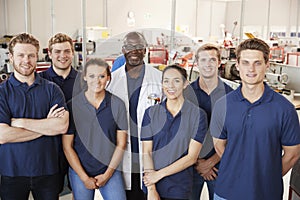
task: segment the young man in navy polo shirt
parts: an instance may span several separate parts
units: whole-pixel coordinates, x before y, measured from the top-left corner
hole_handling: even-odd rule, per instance
[[[207,44],[200,46],[196,53],[196,58],[199,71],[199,78],[191,83],[192,93],[193,95],[189,95],[189,99],[206,112],[209,123],[210,122],[211,112],[214,105],[216,101],[227,93],[233,90],[218,77],[218,69],[221,63],[220,51],[218,47],[212,44]],[[202,189],[204,185],[204,182],[206,182],[209,193],[209,199],[213,200],[214,193],[214,189],[220,158],[217,154],[214,148],[213,141],[211,135],[207,133],[201,150],[200,155],[195,166],[194,175],[194,180],[192,193],[189,200],[199,200],[201,195]]]
[[[300,150],[300,130],[298,117],[294,106],[283,96],[275,92],[267,85],[263,82],[267,68],[269,67],[269,47],[264,41],[255,38],[246,40],[238,46],[236,51],[237,57],[237,68],[239,71],[242,82],[241,86],[234,91],[221,98],[215,105],[212,115],[210,126],[216,150],[221,159],[218,178],[216,182],[215,195],[215,199],[243,200],[281,200],[283,193],[283,185],[282,178],[290,169],[299,158]]]
[[[64,94],[67,103],[74,96],[80,92],[80,78],[76,79],[78,72],[72,67],[72,63],[74,56],[74,47],[72,39],[67,35],[62,33],[58,33],[49,39],[48,44],[48,54],[52,61],[52,64],[49,69],[40,73],[40,76],[46,79],[55,83],[60,87]],[[62,180],[64,180],[68,170],[68,163],[65,157],[64,153],[61,147],[61,160]],[[71,189],[70,185],[68,184],[70,189]],[[60,189],[63,190],[63,188]]]
[[[43,200],[54,200],[58,199],[60,189],[62,184],[59,180],[60,173],[59,158],[60,149],[58,135],[65,133],[68,127],[69,113],[65,109],[65,99],[63,94],[57,85],[42,78],[35,71],[37,62],[39,47],[39,41],[25,32],[14,37],[9,44],[9,58],[14,67],[14,72],[9,79],[0,85],[0,153],[1,161],[0,165],[1,185],[0,196],[2,200],[9,199],[27,199],[31,190],[34,199]]]
[[[67,102],[76,94],[78,94],[80,90],[80,81],[76,79],[78,72],[72,67],[72,63],[74,56],[74,48],[72,39],[67,35],[62,33],[58,33],[50,38],[48,44],[48,54],[52,61],[52,64],[49,69],[40,73],[40,76],[48,80],[55,82],[62,90],[65,96]]]

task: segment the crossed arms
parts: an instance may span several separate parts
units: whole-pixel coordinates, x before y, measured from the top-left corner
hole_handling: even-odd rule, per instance
[[[58,106],[56,103],[50,110],[47,116],[47,118],[41,119],[17,118],[11,118],[11,125],[4,123],[0,123],[0,144],[11,143],[30,141],[40,137],[43,135],[50,136],[54,136],[59,134],[63,134],[67,132],[69,121],[69,112],[64,109],[63,107],[57,108]]]

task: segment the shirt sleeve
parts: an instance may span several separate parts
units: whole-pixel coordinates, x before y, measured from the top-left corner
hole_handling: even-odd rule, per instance
[[[69,112],[69,125],[68,130],[66,134],[73,135],[71,134],[75,134],[76,128],[73,115],[72,103],[72,99],[71,101],[69,101],[67,105]]]
[[[288,111],[287,109],[284,115],[284,120],[282,130],[281,141],[282,145],[287,146],[291,146],[295,145],[300,144],[300,128],[299,121],[297,113],[294,108],[290,108]]]
[[[62,91],[55,83],[50,83],[53,84],[53,88],[52,99],[50,107],[51,105],[51,107],[56,104],[58,104],[58,107],[65,107],[63,108],[67,109],[67,107],[64,95]]]
[[[150,110],[151,107],[147,109],[146,110],[144,114],[142,122],[141,135],[141,141],[148,141],[153,140],[153,135],[151,127],[151,118],[149,114]]]
[[[128,130],[128,126],[127,113],[126,109],[125,104],[121,99],[118,99],[117,103],[118,109],[117,115],[116,117],[117,129],[120,130]]]
[[[204,110],[203,110],[199,108],[199,113],[198,124],[196,120],[196,122],[197,126],[196,124],[196,134],[194,138],[193,139],[200,143],[203,143],[205,136],[207,132],[208,125],[207,120],[207,116]]]
[[[4,96],[5,96],[3,88],[0,87],[0,123],[11,124],[11,118],[12,118],[8,103],[7,102]]]
[[[227,139],[227,132],[225,126],[224,127],[226,116],[226,102],[222,101],[217,101],[213,109],[213,110],[210,123],[210,133],[212,136],[212,137],[220,139]],[[226,99],[224,98],[223,98],[221,99]]]

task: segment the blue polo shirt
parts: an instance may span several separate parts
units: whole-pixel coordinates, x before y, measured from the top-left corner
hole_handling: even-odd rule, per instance
[[[270,89],[270,87],[265,84],[264,92],[261,98],[252,104],[242,96],[241,87],[222,98],[216,103],[213,112],[211,122],[211,133],[213,137],[227,140],[226,148],[220,162],[219,175],[216,184],[215,190],[216,194],[226,199],[233,200],[238,200],[242,199],[249,200],[259,199],[274,200],[281,200],[283,194],[282,171],[282,146],[292,146],[300,143],[300,130],[298,117],[294,107],[286,98]]]
[[[14,74],[11,75],[9,79],[0,85],[0,123],[11,124],[11,118],[23,118],[40,119],[47,118],[47,115],[51,107],[57,103],[60,107],[66,107],[63,93],[57,85],[42,78],[36,73],[34,82],[30,87],[26,83],[22,83],[15,78]],[[0,165],[0,174],[6,176],[33,176],[52,175],[59,172],[59,136],[43,136],[31,141],[16,143],[9,143],[0,145],[0,156],[1,160]]]
[[[199,85],[199,81],[200,77],[197,77],[199,78],[190,84],[192,89],[193,89],[193,92],[188,95],[190,101],[191,101],[197,105],[205,111],[207,115],[209,125],[210,121],[212,109],[215,104],[217,100],[226,94],[232,91],[233,89],[225,83],[219,78],[218,79],[218,84],[216,88],[208,95],[205,91],[201,89]],[[206,139],[201,150],[200,157],[206,159],[207,159],[216,153],[214,147],[212,140],[212,139],[209,133],[206,136],[211,138],[206,138]]]
[[[192,139],[200,143],[203,142],[207,129],[207,118],[204,111],[189,101],[185,100],[181,110],[175,117],[166,109],[166,100],[159,104],[149,107],[145,112],[142,125],[141,138],[142,141],[153,141],[153,161],[155,170],[158,170],[168,166],[184,156],[187,155],[189,144]],[[188,199],[189,196],[192,189],[193,179],[193,167],[191,166],[182,171],[164,178],[156,183],[156,188],[160,196],[166,198]],[[144,185],[144,193],[146,189]]]
[[[127,117],[125,105],[122,100],[108,92],[105,93],[105,97],[98,109],[91,105],[86,98],[83,91],[80,94],[74,97],[68,104],[70,111],[70,124],[68,134],[74,134],[74,142],[73,147],[77,154],[84,169],[89,176],[95,176],[105,172],[110,162],[116,146],[117,138],[116,130],[127,130]]]
[[[52,65],[51,67],[46,70],[38,74],[42,77],[57,84],[62,90],[65,96],[66,102],[67,102],[74,96],[80,92],[80,80],[79,76],[77,81],[76,78],[78,74],[78,73],[72,66],[69,74],[65,79],[61,76],[59,76],[54,70]]]

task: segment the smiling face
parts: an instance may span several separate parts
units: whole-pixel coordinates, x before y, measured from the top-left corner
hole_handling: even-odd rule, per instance
[[[105,89],[107,84],[110,80],[110,76],[108,76],[106,67],[93,64],[92,64],[88,66],[87,65],[86,73],[84,77],[82,78],[86,81],[87,85],[87,92],[97,94],[105,92]]]
[[[241,52],[239,61],[237,65],[237,69],[239,70],[240,76],[243,84],[248,86],[252,85],[253,86],[263,84],[263,82],[267,68],[269,67],[269,62],[265,62],[264,56],[262,51],[256,50],[243,50]]]
[[[175,100],[181,98],[183,98],[183,91],[187,86],[187,82],[179,71],[173,68],[174,69],[168,69],[168,70],[164,72],[162,81],[163,91],[166,96],[168,100]]]
[[[143,61],[146,51],[146,42],[142,35],[137,33],[138,32],[131,32],[125,36],[124,43],[123,48],[122,46],[122,51],[125,57],[126,61],[126,66],[130,68],[133,68],[141,65],[145,62]]]
[[[200,74],[203,78],[209,79],[218,76],[218,68],[220,65],[220,61],[218,57],[218,54],[216,50],[212,49],[213,50],[204,50],[199,52],[198,55],[197,64],[198,62],[198,67]]]
[[[52,61],[54,68],[56,68],[60,70],[66,70],[70,68],[72,63],[72,60],[74,56],[71,45],[69,42],[61,42],[63,43],[58,43],[52,44],[52,49],[47,53],[49,53],[49,57],[53,60]]]
[[[34,72],[36,68],[38,56],[37,55],[37,49],[34,45],[30,44],[21,43],[17,43],[14,47],[13,50],[13,54],[9,53],[10,60],[13,64],[16,77],[27,77],[34,76]]]

